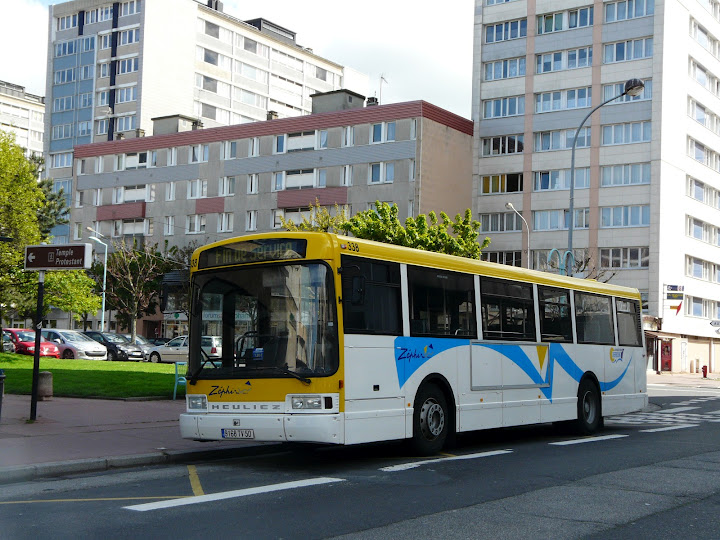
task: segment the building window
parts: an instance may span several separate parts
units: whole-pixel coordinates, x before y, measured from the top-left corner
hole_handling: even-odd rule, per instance
[[[481,177],[480,186],[480,192],[482,195],[515,192],[523,192],[523,173],[510,173],[512,174],[490,175]]]
[[[606,207],[601,208],[601,213],[600,228],[607,228],[649,226],[650,222],[650,209],[649,205],[635,205],[631,206]]]
[[[641,184],[650,184],[650,171],[651,173],[650,163],[634,163],[632,164],[624,164],[609,166],[602,166],[600,172],[602,187]]]
[[[58,31],[66,30],[67,29],[77,27],[78,21],[78,13],[75,14],[59,17],[56,20],[56,26]]]
[[[343,168],[342,186],[352,186],[353,170],[353,165],[344,165]]]
[[[60,70],[54,72],[54,84],[56,85],[63,84],[75,81],[76,74],[75,72],[75,68],[70,68],[66,69]]]
[[[101,91],[97,93],[97,105],[98,107],[102,106],[106,106],[109,105],[109,92],[107,91]]]
[[[53,112],[61,112],[73,109],[73,96],[66,96],[68,97],[55,98],[53,101]]]
[[[616,2],[607,2],[604,4],[605,16],[605,22],[607,23],[625,20],[654,14],[654,0],[624,0]]]
[[[487,100],[483,102],[483,110],[485,119],[524,115],[525,111],[525,100],[524,96],[515,96],[510,97]]]
[[[187,199],[194,199],[203,198],[207,197],[207,180],[201,179],[196,179],[190,180],[188,182]]]
[[[353,146],[354,142],[354,126],[345,126],[343,129],[343,140],[342,147],[348,147]]]
[[[485,138],[482,139],[482,155],[485,157],[499,155],[522,153],[524,149],[524,137],[521,133],[514,135],[508,135],[495,137]]]
[[[627,94],[622,97],[608,103],[608,105],[615,105],[633,101],[649,100],[652,99],[652,79],[643,80],[644,86],[643,92],[636,96],[631,96]],[[603,99],[608,100],[614,97],[623,94],[625,83],[623,82],[618,83],[603,85]]]
[[[328,148],[328,131],[326,130],[318,130],[317,135],[318,139],[317,140],[317,148],[320,149],[324,149]]]
[[[258,194],[259,175],[257,173],[247,174],[247,194]]]
[[[536,71],[538,74],[587,67],[592,65],[592,47],[583,47],[581,48],[541,54],[536,55]]]
[[[116,66],[116,74],[119,75],[138,71],[139,61],[137,57],[133,58],[130,58],[117,61]]]
[[[140,12],[141,0],[130,0],[121,3],[120,8],[120,16],[126,16],[135,14]]]
[[[70,138],[73,136],[73,124],[62,124],[53,126],[52,133],[52,140],[58,140]]]
[[[602,145],[609,145],[648,142],[651,140],[651,121],[644,121],[642,122],[637,122],[609,125],[602,126]]]
[[[565,190],[570,188],[570,169],[554,170],[538,171],[534,172],[534,178],[533,191],[539,191]],[[575,168],[575,189],[589,188],[590,180],[590,167]]]
[[[274,153],[276,154],[280,154],[285,153],[285,143],[286,135],[282,134],[284,135],[279,135],[275,136]]]
[[[604,248],[600,249],[600,266],[604,269],[626,269],[649,268],[649,247],[631,247],[629,248]]]
[[[78,127],[77,134],[78,137],[88,136],[92,134],[92,121],[79,121],[77,127]]]
[[[118,36],[117,45],[122,46],[131,44],[136,43],[140,41],[140,31],[138,27],[134,29],[126,30],[118,32]]]
[[[128,131],[133,131],[136,127],[136,115],[131,115],[129,116],[121,116],[116,118],[116,132]]]
[[[132,86],[130,87],[118,88],[116,92],[116,103],[122,103],[136,101],[137,97],[137,86]]]
[[[176,200],[176,182],[172,181],[165,184],[165,201],[172,201]]]
[[[164,236],[174,236],[175,220],[174,216],[164,216]]]
[[[537,35],[551,33],[576,28],[591,26],[593,25],[593,6],[572,10],[540,15],[537,18]]]
[[[327,183],[327,169],[323,168],[317,170],[317,187],[326,187]]]
[[[604,45],[604,64],[652,57],[653,53],[653,37],[623,41]]]
[[[73,157],[73,152],[65,153],[55,154],[51,155],[51,168],[57,168],[72,167]]]
[[[255,157],[259,156],[259,148],[260,144],[259,137],[254,137],[248,140],[249,149],[248,147],[248,157]]]
[[[237,156],[237,141],[226,141],[222,143],[221,150],[221,159],[227,160],[228,159],[235,159]]]
[[[546,210],[542,211],[533,211],[533,231],[565,230],[569,228],[569,218],[570,214],[569,210]],[[580,209],[574,209],[575,218],[573,228],[578,229],[589,228],[589,208],[582,208]]]
[[[189,163],[207,162],[209,158],[209,145],[205,144],[201,144],[199,145],[194,145],[190,146],[189,151]]]
[[[228,176],[220,178],[219,183],[219,196],[233,196],[235,193],[235,184],[236,176]]]
[[[230,212],[225,213],[218,213],[218,228],[217,232],[232,232],[233,228],[233,220],[234,214]]]
[[[523,225],[522,219],[514,212],[507,213],[480,214],[481,227],[481,232],[499,232],[522,231]]]
[[[515,58],[495,61],[485,63],[483,71],[485,80],[487,81],[504,79],[525,76],[526,72],[526,57],[521,57],[519,58]]]
[[[535,112],[538,113],[580,108],[591,107],[592,97],[591,87],[585,87],[583,88],[572,89],[566,90],[541,93],[535,94]]]
[[[524,19],[509,21],[488,25],[485,28],[485,43],[492,43],[515,39],[526,37],[527,33],[527,20]]]
[[[494,252],[484,251],[481,254],[481,260],[491,262],[508,265],[511,266],[522,267],[522,251],[498,251]]]
[[[166,162],[167,166],[175,166],[177,163],[177,148],[174,147],[172,148],[167,149],[167,153]]]
[[[206,214],[195,214],[193,215],[188,215],[186,219],[186,228],[187,234],[200,234],[205,232],[206,228]]]
[[[535,151],[550,151],[568,149],[572,148],[576,130],[571,128],[570,130],[541,132],[535,132]],[[590,147],[591,143],[590,137],[591,133],[590,127],[581,128],[577,136],[576,148],[586,148]]]
[[[82,109],[85,108],[90,108],[93,104],[92,93],[82,93],[78,95],[78,108]]]
[[[96,134],[99,135],[106,135],[108,132],[108,120],[106,119],[102,119],[97,121],[97,125]]]
[[[257,210],[251,210],[246,213],[246,231],[253,231],[257,230]]]

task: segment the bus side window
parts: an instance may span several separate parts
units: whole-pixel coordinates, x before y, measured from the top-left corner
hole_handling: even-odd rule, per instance
[[[573,342],[570,306],[569,291],[562,289],[542,286],[538,286],[539,303],[540,311],[540,323],[541,337],[542,341],[563,342]]]
[[[618,333],[619,345],[624,346],[641,346],[642,342],[642,328],[640,314],[640,308],[637,301],[627,300],[617,298],[616,303],[618,326]]]
[[[589,343],[613,345],[615,343],[613,325],[613,316],[611,302],[611,298],[594,294],[575,292],[575,312],[578,343]]]
[[[534,303],[533,289],[531,284],[517,282],[481,276],[481,300],[483,332],[483,337],[488,340],[509,340],[536,341]]]
[[[355,334],[369,334],[402,335],[402,326],[400,276],[400,263],[372,260],[354,256],[341,255],[342,275],[342,307],[344,332]]]

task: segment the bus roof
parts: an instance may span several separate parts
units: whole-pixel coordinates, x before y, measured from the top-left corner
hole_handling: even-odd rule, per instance
[[[640,298],[638,290],[634,288],[599,282],[595,280],[563,276],[552,273],[455,256],[329,233],[317,232],[299,232],[277,231],[236,237],[209,244],[199,248],[192,255],[191,272],[199,271],[198,262],[202,253],[215,248],[228,247],[235,244],[257,240],[284,239],[307,239],[307,251],[304,259],[333,259],[342,254],[435,268],[531,283],[636,299]],[[296,256],[288,259],[276,258],[271,260],[289,260],[298,261]]]

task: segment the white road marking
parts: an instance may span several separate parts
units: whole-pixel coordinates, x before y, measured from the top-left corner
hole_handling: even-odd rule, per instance
[[[432,459],[380,468],[381,471],[388,472],[394,472],[403,471],[423,466],[427,464],[450,461],[472,459],[488,457],[512,453],[512,450],[500,450],[498,451],[494,451],[456,456]]]
[[[148,511],[202,503],[234,498],[279,491],[345,481],[345,480],[337,478],[318,477],[310,479],[256,487],[204,495],[143,504],[123,507],[126,509],[137,511]]]
[[[697,410],[701,407],[696,407],[690,406],[688,407],[678,407],[670,408],[658,411],[656,411],[656,413],[661,414],[671,414],[693,410]]]
[[[698,427],[698,424],[681,424],[677,425],[658,428],[649,429],[645,430],[640,430],[640,432],[651,433],[667,431],[694,427]]]
[[[548,443],[551,445],[564,446],[568,445],[581,444],[585,443],[602,441],[607,440],[628,437],[628,435],[616,434],[617,435],[612,435],[593,437],[589,437],[580,439],[576,439],[558,442]]]

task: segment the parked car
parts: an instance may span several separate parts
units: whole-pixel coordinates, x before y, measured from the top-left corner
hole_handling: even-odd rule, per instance
[[[139,346],[132,343],[126,338],[120,334],[95,331],[85,331],[84,334],[107,347],[108,360],[115,361],[115,360],[126,361],[141,361],[144,359],[142,350]]]
[[[35,355],[35,331],[31,329],[26,329],[4,328],[2,333],[8,335],[13,343],[14,351],[20,354]],[[40,356],[47,357],[52,357],[59,358],[59,350],[56,344],[43,339],[41,334],[40,349]]]
[[[93,339],[78,331],[72,330],[50,329],[43,329],[40,334],[47,340],[57,344],[62,358],[69,359],[107,360],[107,348]]]
[[[159,345],[152,348],[150,352],[149,358],[151,362],[188,362],[189,349],[188,336],[179,336],[162,345]],[[218,336],[202,336],[201,348],[207,353],[210,358],[219,358],[222,354],[222,339]]]
[[[15,348],[12,339],[9,333],[2,332],[2,352],[9,353],[15,353]]]
[[[170,338],[158,337],[154,338],[152,338],[148,340],[151,344],[153,346],[162,345],[170,341]]]
[[[136,334],[135,344],[141,347],[143,354],[144,360],[148,362],[151,348],[154,346],[149,340],[142,336]],[[127,339],[132,342],[131,338],[131,334],[121,334]]]

